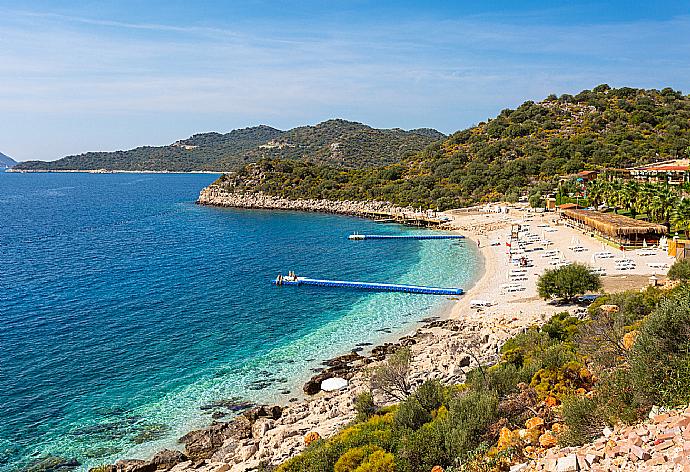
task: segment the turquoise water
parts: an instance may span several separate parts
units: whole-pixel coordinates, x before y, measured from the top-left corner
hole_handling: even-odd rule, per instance
[[[201,409],[209,403],[235,397],[250,401],[285,401],[300,394],[302,384],[321,361],[350,350],[358,343],[373,342],[406,329],[444,304],[445,297],[392,293],[373,293],[312,287],[274,287],[269,284],[279,271],[314,277],[466,287],[478,273],[480,261],[474,245],[456,241],[347,241],[351,232],[400,234],[412,229],[348,217],[290,212],[246,211],[203,207],[192,204],[201,188],[216,178],[210,175],[78,174],[0,174],[0,470],[15,471],[49,455],[78,459],[83,468],[125,457],[145,457],[173,442],[188,430],[208,424],[215,409]]]

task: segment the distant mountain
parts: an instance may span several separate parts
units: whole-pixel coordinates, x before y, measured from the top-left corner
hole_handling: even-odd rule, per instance
[[[235,170],[246,164],[265,158],[296,159],[339,167],[354,168],[391,164],[416,153],[433,143],[446,137],[441,132],[428,129],[406,131],[399,129],[375,129],[363,124],[339,119],[326,121],[314,126],[305,126],[283,131],[265,125],[235,130],[225,134],[212,132],[195,135],[167,146],[154,147],[146,146],[126,151],[106,152],[91,152],[66,157],[53,162],[30,161],[19,164],[15,170],[91,170],[170,171]]]
[[[16,165],[18,163],[8,156],[0,152],[0,169],[3,170],[10,168]]]

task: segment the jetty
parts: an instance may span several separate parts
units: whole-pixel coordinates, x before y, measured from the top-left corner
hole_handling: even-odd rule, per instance
[[[302,286],[300,285],[339,288],[346,288],[375,291],[384,291],[436,295],[451,295],[455,296],[464,294],[463,288],[445,288],[421,286],[402,284],[395,284],[333,280],[315,279],[303,277],[289,276],[285,277],[279,276],[273,281],[274,285]]]
[[[399,235],[377,235],[355,234],[348,235],[348,240],[378,240],[391,239],[426,240],[455,239],[464,239],[464,236],[455,234],[421,234]]]

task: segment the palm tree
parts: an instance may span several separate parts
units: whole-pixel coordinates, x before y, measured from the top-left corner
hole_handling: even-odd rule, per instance
[[[600,178],[589,183],[587,187],[587,194],[586,196],[590,205],[594,207],[598,207],[602,202],[606,189],[608,183]]]
[[[637,217],[639,194],[639,185],[634,181],[628,181],[622,186],[621,193],[621,204],[629,211],[632,218]]]
[[[670,227],[669,221],[670,215],[673,209],[677,204],[679,198],[676,192],[667,186],[663,186],[658,188],[652,199],[650,206],[650,212],[653,221],[663,224],[668,227]]]
[[[688,238],[690,234],[690,198],[682,198],[676,205],[671,214],[670,222],[674,225],[676,231],[680,229],[685,233],[685,237]]]

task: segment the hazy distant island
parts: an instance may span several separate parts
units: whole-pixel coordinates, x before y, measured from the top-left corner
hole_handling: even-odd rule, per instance
[[[0,171],[4,171],[5,170],[13,167],[17,165],[17,164],[18,163],[8,156],[0,152]]]
[[[15,171],[153,171],[159,172],[224,171],[236,170],[246,164],[267,158],[303,160],[346,168],[358,168],[396,163],[401,157],[413,155],[436,141],[443,139],[445,135],[435,130],[426,128],[407,131],[399,129],[376,129],[363,124],[339,119],[332,119],[313,126],[304,126],[285,131],[279,130],[266,125],[234,130],[225,134],[214,132],[197,134],[167,146],[145,146],[126,151],[106,152],[93,152],[65,157],[52,162],[34,161],[23,162],[15,167]]]

